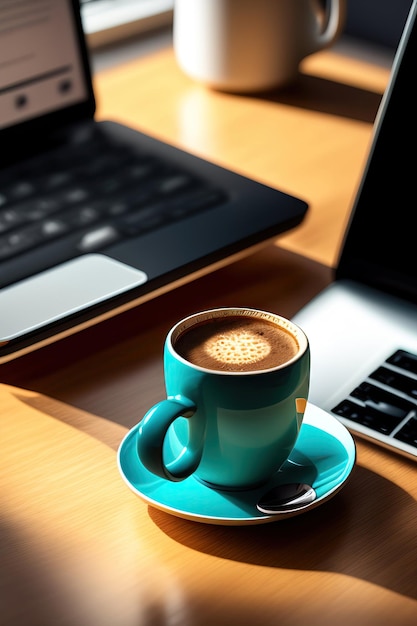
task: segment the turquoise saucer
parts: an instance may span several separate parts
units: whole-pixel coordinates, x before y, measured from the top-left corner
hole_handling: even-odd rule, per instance
[[[144,468],[139,459],[136,450],[137,425],[128,432],[120,444],[117,459],[120,473],[129,488],[149,505],[184,519],[213,524],[226,525],[243,525],[258,524],[276,521],[306,512],[324,503],[336,494],[345,484],[355,464],[356,456],[355,444],[350,433],[338,420],[314,405],[308,404],[303,423],[295,448],[281,470],[272,477],[269,482],[260,488],[236,492],[211,489],[192,476],[180,482],[170,482],[154,475]],[[315,489],[318,498],[300,508],[271,515],[260,513],[255,506],[261,496],[276,485],[296,482],[307,483]]]

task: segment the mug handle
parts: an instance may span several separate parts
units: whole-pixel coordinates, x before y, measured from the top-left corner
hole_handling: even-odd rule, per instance
[[[190,400],[182,395],[174,398],[168,398],[154,405],[145,415],[139,424],[137,442],[137,452],[142,463],[151,472],[163,478],[173,481],[181,481],[191,475],[198,467],[202,453],[202,446],[193,445],[190,440],[184,447],[179,456],[167,465],[163,457],[163,445],[170,425],[179,417],[190,418],[196,410],[196,405]]]
[[[341,33],[345,24],[346,10],[346,4],[347,0],[328,0],[328,7],[326,11],[328,18],[322,30],[316,39],[312,44],[314,48],[311,52],[328,47],[332,44]]]

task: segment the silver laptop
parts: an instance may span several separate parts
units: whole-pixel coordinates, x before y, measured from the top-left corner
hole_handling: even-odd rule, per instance
[[[294,319],[307,333],[311,343],[312,361],[311,402],[339,417],[352,432],[412,458],[417,458],[417,297],[416,172],[417,118],[413,90],[417,53],[417,5],[414,1],[395,59],[389,85],[383,97],[375,124],[374,136],[367,164],[356,198],[332,284],[295,315]]]
[[[308,206],[304,201],[221,168],[139,132],[110,121],[98,122],[94,120],[95,102],[78,0],[30,0],[18,3],[0,0],[0,364],[130,308],[256,249],[302,222]],[[139,91],[140,83],[131,87]]]

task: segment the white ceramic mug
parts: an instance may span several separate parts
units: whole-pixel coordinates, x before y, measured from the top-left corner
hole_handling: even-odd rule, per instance
[[[284,86],[296,78],[300,62],[307,56],[332,45],[341,33],[345,22],[346,0],[174,0],[174,48],[178,64],[188,76],[210,87],[231,92],[256,92]]]

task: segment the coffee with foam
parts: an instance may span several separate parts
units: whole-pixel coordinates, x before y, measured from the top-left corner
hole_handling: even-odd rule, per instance
[[[299,350],[299,346],[297,340],[288,330],[268,319],[259,316],[239,315],[212,317],[198,323],[182,332],[175,342],[175,348],[179,355],[188,361],[197,366],[216,371],[247,372],[269,369],[282,365],[295,357]]]

